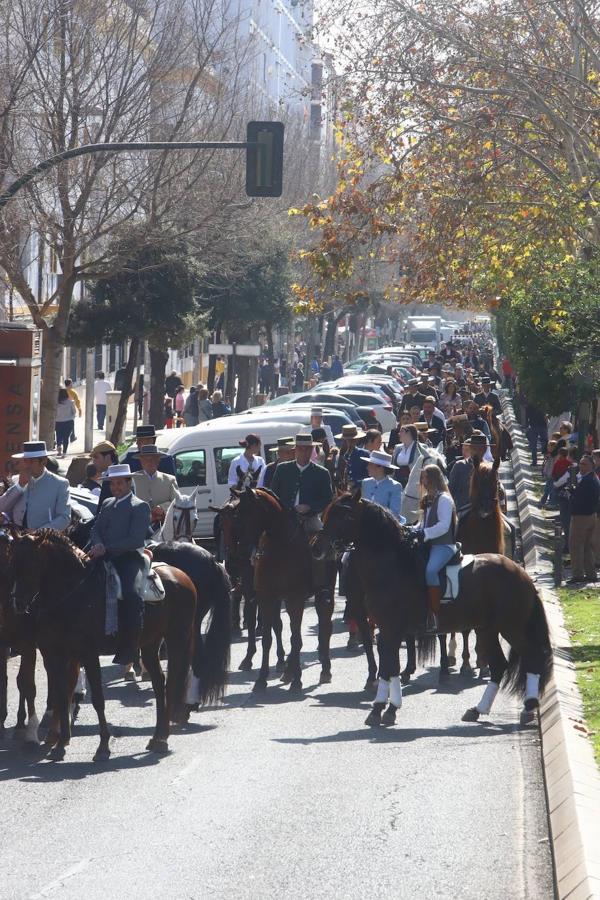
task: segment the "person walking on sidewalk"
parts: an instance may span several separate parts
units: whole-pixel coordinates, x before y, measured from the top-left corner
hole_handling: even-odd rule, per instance
[[[59,458],[63,458],[67,452],[73,431],[76,408],[74,402],[70,399],[66,388],[60,388],[58,394],[55,420],[56,444]]]
[[[567,582],[568,586],[590,582],[595,582],[595,567],[594,538],[596,522],[596,514],[600,497],[600,483],[595,473],[592,458],[588,455],[583,455],[579,463],[579,472],[576,485],[572,491],[571,500],[570,548],[572,571],[572,576]]]
[[[65,388],[69,397],[74,403],[78,417],[82,417],[82,411],[81,402],[77,391],[73,387],[72,379],[68,378],[64,379]],[[71,437],[71,442],[75,442],[76,438],[74,427]]]
[[[94,386],[94,399],[96,408],[97,422],[98,429],[103,430],[106,416],[107,398],[107,394],[111,389],[110,383],[105,379],[105,375],[103,371],[96,372],[96,380]]]

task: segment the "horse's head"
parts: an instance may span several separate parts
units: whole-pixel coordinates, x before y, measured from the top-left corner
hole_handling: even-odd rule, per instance
[[[198,515],[196,505],[196,496],[198,488],[195,488],[190,495],[184,495],[177,492],[176,497],[169,510],[173,534],[169,538],[170,540],[188,542],[193,542],[193,536],[198,520]]]
[[[499,460],[494,461],[492,466],[480,462],[477,456],[473,458],[474,469],[471,477],[470,490],[471,507],[474,513],[482,519],[488,518],[496,513],[499,500],[499,483],[498,476]]]
[[[14,541],[11,553],[10,574],[14,604],[17,612],[26,612],[32,602],[41,591],[51,592],[53,588],[63,588],[66,579],[80,577],[84,567],[84,556],[69,540],[66,536],[51,529],[42,529],[33,533],[26,533]]]
[[[343,493],[337,496],[325,510],[323,514],[323,529],[317,534],[312,543],[312,551],[315,558],[320,560],[331,557],[339,557],[348,545],[356,539],[362,510],[364,502],[360,496],[360,491],[354,494],[348,493]]]
[[[34,534],[25,534],[15,540],[11,549],[10,566],[9,570],[12,587],[12,597],[16,613],[25,613],[39,590],[42,582],[42,571],[37,558],[37,542]]]
[[[275,519],[279,520],[283,513],[283,509],[276,495],[264,488],[253,488],[248,486],[244,489],[233,492],[238,500],[235,510],[235,520],[237,528],[238,540],[245,548],[257,546],[260,537],[273,523]]]

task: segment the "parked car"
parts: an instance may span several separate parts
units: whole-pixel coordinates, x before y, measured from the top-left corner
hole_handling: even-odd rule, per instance
[[[392,404],[387,397],[382,397],[376,392],[366,390],[356,391],[349,391],[344,388],[337,391],[331,387],[331,393],[325,390],[315,391],[308,393],[288,395],[290,404],[303,403],[310,403],[322,406],[327,405],[331,406],[350,401],[358,407],[366,407],[374,410],[384,432],[388,431],[396,425],[396,417],[393,412]]]

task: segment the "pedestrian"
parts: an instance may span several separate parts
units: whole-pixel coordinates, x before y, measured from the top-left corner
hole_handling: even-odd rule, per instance
[[[533,467],[537,466],[538,442],[545,453],[548,441],[548,427],[547,418],[542,410],[532,404],[528,404],[526,408],[526,423],[527,425],[526,434],[530,449],[531,455],[531,464]]]
[[[301,365],[299,363],[295,371],[294,383],[293,390],[297,393],[302,391],[304,387],[304,371]]]
[[[595,569],[594,542],[597,509],[600,499],[600,483],[595,473],[592,458],[588,455],[583,455],[579,463],[579,474],[576,485],[571,491],[571,499],[570,503],[571,515],[569,546],[571,558],[571,577],[567,582],[568,586],[596,581]]]
[[[231,409],[227,403],[223,399],[222,391],[216,390],[213,393],[211,400],[212,406],[213,418],[219,418],[225,416],[231,415]]]
[[[212,403],[209,398],[209,392],[204,386],[198,389],[198,417],[199,423],[212,419],[214,415],[213,410]]]
[[[333,380],[333,377],[331,372],[331,368],[328,362],[324,361],[321,366],[320,373],[320,382],[329,382]]]
[[[334,355],[331,365],[330,371],[331,373],[331,380],[336,380],[344,376],[343,367],[341,360],[338,355]]]
[[[260,454],[261,446],[261,440],[259,436],[251,433],[239,442],[242,452],[230,462],[228,477],[228,486],[241,488],[248,484],[257,482],[261,472],[266,466],[264,459]]]
[[[573,448],[561,447],[558,451],[558,455],[553,468],[553,486],[558,503],[559,519],[564,534],[563,555],[568,552],[569,544],[571,511],[569,486],[575,477],[577,466],[577,450]],[[573,469],[573,475],[570,474]]]
[[[462,400],[458,392],[456,383],[454,379],[448,378],[441,394],[438,406],[446,418],[448,418],[462,411]]]
[[[173,400],[171,397],[165,396],[164,401],[164,419],[163,419],[165,428],[169,429],[173,428],[174,419]]]
[[[198,402],[198,392],[195,386],[192,385],[184,406],[183,415],[186,427],[193,427],[199,423]]]
[[[539,504],[540,508],[545,508],[547,504],[554,508],[556,504],[556,497],[553,484],[554,480],[554,474],[555,460],[551,453],[556,445],[556,440],[548,440],[545,457],[542,466],[542,474],[545,480],[544,489]]]
[[[99,370],[96,374],[96,378],[94,386],[94,400],[96,409],[97,423],[98,429],[103,430],[106,416],[107,398],[107,394],[111,389],[110,382],[105,379],[105,373]]]
[[[185,389],[183,385],[181,385],[177,388],[174,400],[175,426],[179,427],[184,424],[184,420],[185,396]]]
[[[174,401],[178,387],[183,386],[183,381],[174,369],[171,373],[165,380],[165,394]]]
[[[77,391],[73,387],[72,379],[68,378],[65,378],[64,382],[69,398],[74,402],[78,418],[82,416],[82,411],[81,402]],[[75,442],[76,438],[74,427],[70,438],[71,442]]]
[[[64,458],[67,452],[73,430],[76,411],[75,403],[70,398],[66,388],[60,388],[58,392],[57,404],[55,418],[56,444],[59,458]]]
[[[422,521],[416,530],[422,532],[424,541],[430,548],[425,574],[425,578],[428,590],[429,613],[426,626],[426,633],[437,633],[438,619],[443,591],[440,582],[440,571],[456,553],[455,535],[457,518],[455,506],[443,474],[437,465],[427,464],[421,471],[420,482],[422,495],[421,506],[423,514]]]

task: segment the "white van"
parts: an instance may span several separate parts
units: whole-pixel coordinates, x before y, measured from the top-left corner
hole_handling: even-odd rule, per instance
[[[282,421],[241,414],[211,420],[189,428],[164,430],[157,437],[157,443],[160,449],[175,457],[179,489],[184,494],[188,494],[197,487],[196,500],[198,520],[195,536],[204,539],[213,537],[213,524],[215,513],[209,507],[221,507],[229,498],[228,476],[231,460],[242,452],[239,442],[249,433],[256,433],[262,440],[262,454],[267,464],[274,458],[268,451],[276,445],[278,439],[299,433],[306,427],[300,416],[300,421]]]

